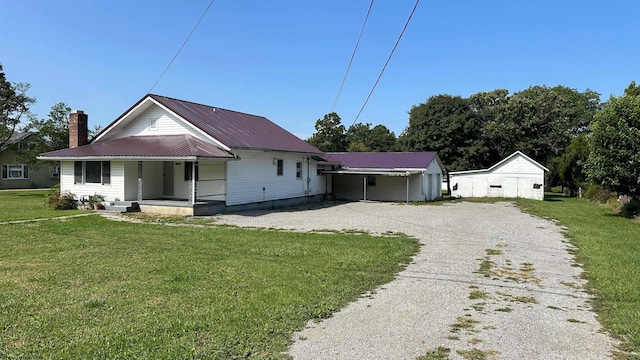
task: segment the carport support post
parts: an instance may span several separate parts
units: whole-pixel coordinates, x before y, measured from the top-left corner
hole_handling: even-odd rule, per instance
[[[364,176],[363,187],[364,198],[363,201],[366,202],[366,198],[367,182],[367,176]]]
[[[406,204],[410,203],[409,202],[409,174],[407,171],[406,182]]]
[[[143,165],[142,161],[138,161],[137,164],[138,171],[137,172],[137,199],[138,201],[142,201],[143,183],[142,179],[143,173]]]

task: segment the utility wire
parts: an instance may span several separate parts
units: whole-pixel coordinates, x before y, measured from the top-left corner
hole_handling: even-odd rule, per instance
[[[353,122],[351,126],[353,126],[358,119],[369,100],[376,87],[386,68],[404,33],[407,28],[410,21],[419,3],[419,0],[417,0],[405,24],[403,29],[398,38],[391,52],[380,73],[371,90],[362,106]]]
[[[151,93],[154,88],[162,78],[168,70],[174,61],[180,53],[203,19],[212,5],[215,0],[211,0],[209,4],[196,24],[182,44],[174,56],[159,77],[155,82],[151,88],[149,89],[148,93]]]
[[[343,87],[346,81],[347,77],[358,47],[369,16],[371,10],[374,2],[374,0],[371,0],[371,2],[364,21],[354,49],[346,70],[344,77],[340,86],[332,107],[330,112],[334,112],[336,106],[339,98],[343,89]]]

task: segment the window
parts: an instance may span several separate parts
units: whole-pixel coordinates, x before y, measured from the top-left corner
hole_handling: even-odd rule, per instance
[[[27,165],[23,164],[2,164],[2,179],[28,179],[28,169]]]
[[[157,130],[157,119],[148,119],[148,129],[151,130]]]
[[[189,181],[193,180],[193,170],[194,162],[185,162],[185,166],[184,179],[185,181]],[[196,182],[199,178],[199,168],[197,163],[195,163]]]
[[[318,166],[317,169],[317,174],[318,176],[322,175],[323,168],[320,166]]]
[[[490,185],[490,188],[502,188],[502,186],[500,185]]]
[[[376,177],[372,175],[367,175],[367,186],[376,186]]]
[[[111,173],[110,168],[110,162],[108,161],[102,161],[102,184],[110,184],[110,177]]]
[[[297,162],[296,165],[296,179],[302,179],[302,162]]]
[[[88,161],[84,162],[80,161],[74,161],[74,183],[77,184],[89,183],[106,184],[110,184],[110,178],[111,174],[110,167],[110,161]]]
[[[75,161],[74,164],[74,184],[82,184],[83,182],[83,162],[81,161]]]
[[[85,164],[85,183],[101,183],[101,161],[86,161]]]
[[[533,188],[536,189],[540,189],[542,188],[542,184],[533,184]]]
[[[283,164],[283,160],[281,159],[277,159],[277,176],[283,176],[283,168],[284,168]]]

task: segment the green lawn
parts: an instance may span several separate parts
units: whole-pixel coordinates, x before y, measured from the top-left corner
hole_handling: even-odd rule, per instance
[[[350,234],[331,235],[240,229],[231,227],[199,228],[113,222],[96,215],[83,217],[0,226],[0,358],[117,358],[170,359],[199,358],[220,359],[243,358],[283,358],[293,331],[303,328],[307,320],[325,318],[365,292],[389,281],[417,251],[419,246],[416,240],[402,237],[378,237]],[[15,205],[0,208],[0,218],[10,218]],[[0,194],[0,203],[4,203],[6,192]]]
[[[598,313],[600,322],[610,331],[624,342],[620,349],[637,353],[628,357],[640,356],[640,223],[617,215],[605,207],[590,203],[585,200],[551,195],[546,197],[545,201],[519,199],[516,203],[524,210],[535,215],[555,219],[568,228],[567,235],[578,248],[577,261],[584,265],[585,273],[589,286],[595,297],[594,307]]]
[[[55,211],[45,207],[44,198],[45,194],[50,190],[2,190],[0,193],[0,222],[41,218],[47,218],[77,214],[83,211],[77,210]]]

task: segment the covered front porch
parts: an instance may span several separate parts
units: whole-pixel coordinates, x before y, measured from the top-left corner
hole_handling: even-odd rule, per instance
[[[194,161],[180,159],[166,160],[147,160],[124,162],[124,184],[125,200],[135,201],[139,204],[141,211],[172,215],[198,215],[207,214],[224,209],[226,200],[226,159],[201,159]]]

